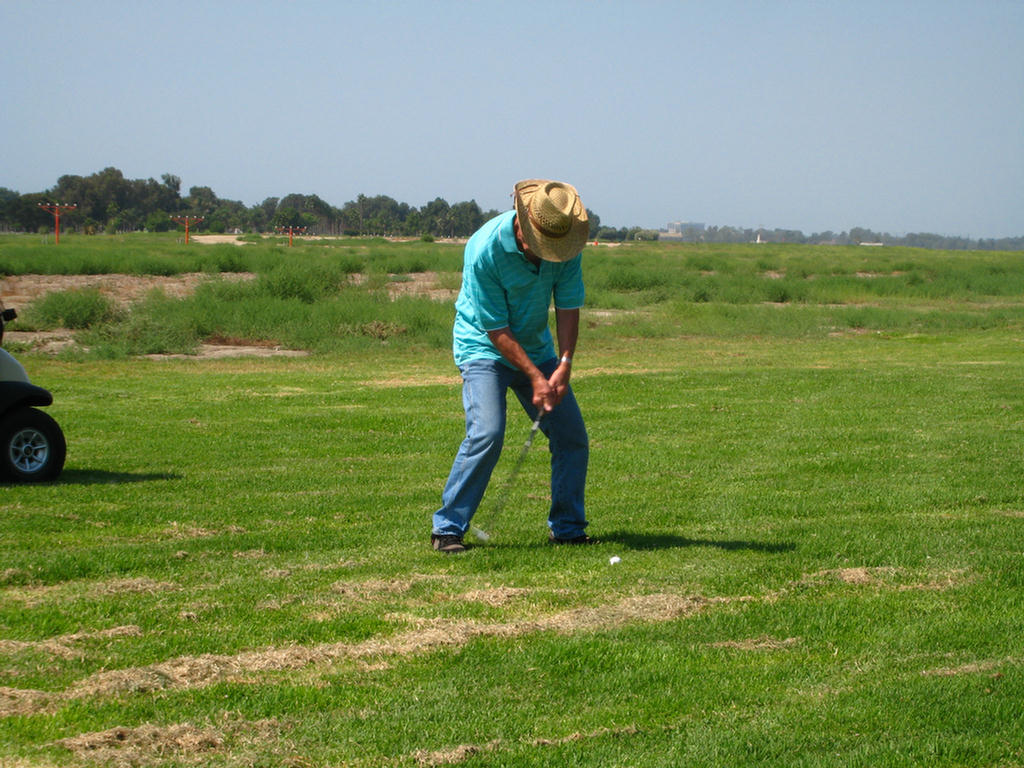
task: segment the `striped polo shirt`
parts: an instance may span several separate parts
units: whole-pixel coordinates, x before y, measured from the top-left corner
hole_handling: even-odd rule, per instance
[[[486,223],[472,236],[465,247],[462,286],[455,306],[456,314],[453,332],[453,353],[457,365],[476,359],[496,359],[507,363],[486,333],[508,327],[535,365],[556,356],[549,324],[549,311],[552,299],[557,309],[576,309],[582,307],[584,298],[580,253],[567,262],[541,261],[539,267],[531,264],[517,245],[514,232],[515,210],[498,215]]]

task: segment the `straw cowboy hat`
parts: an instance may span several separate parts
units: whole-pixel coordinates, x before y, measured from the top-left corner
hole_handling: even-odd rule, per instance
[[[581,252],[589,234],[589,223],[587,213],[575,188],[570,184],[549,180],[531,179],[518,182],[515,186],[514,195],[516,212],[524,241],[530,252],[547,261],[562,262],[572,259]]]

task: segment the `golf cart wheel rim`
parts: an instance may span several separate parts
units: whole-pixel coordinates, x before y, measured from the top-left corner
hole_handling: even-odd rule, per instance
[[[19,471],[26,474],[31,474],[39,471],[45,467],[48,461],[50,452],[49,442],[44,434],[35,428],[25,428],[14,435],[9,446],[11,464]]]

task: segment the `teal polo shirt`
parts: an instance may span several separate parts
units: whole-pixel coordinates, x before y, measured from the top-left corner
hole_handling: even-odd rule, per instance
[[[455,306],[456,314],[453,332],[453,351],[457,366],[474,359],[496,359],[507,363],[486,333],[508,327],[533,363],[538,364],[556,356],[549,324],[549,310],[553,298],[556,309],[576,309],[583,306],[584,296],[580,253],[567,262],[541,261],[539,267],[531,264],[517,245],[514,232],[515,210],[498,215],[486,223],[470,238],[465,247],[462,286]]]

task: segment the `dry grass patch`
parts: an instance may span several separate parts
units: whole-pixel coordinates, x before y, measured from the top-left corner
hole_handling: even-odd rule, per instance
[[[424,768],[435,768],[436,766],[453,765],[461,763],[474,756],[498,750],[505,743],[500,740],[494,740],[483,745],[458,745],[449,749],[432,751],[418,751],[412,756],[416,764]]]
[[[580,607],[545,615],[503,622],[484,622],[465,620],[426,619],[411,615],[395,615],[412,628],[389,636],[380,636],[356,643],[331,643],[308,646],[290,646],[242,652],[234,655],[212,654],[179,657],[147,666],[98,672],[57,693],[0,688],[0,716],[38,712],[59,701],[166,690],[204,687],[223,681],[252,682],[252,675],[324,667],[344,662],[386,666],[389,658],[425,653],[466,644],[479,637],[515,638],[538,632],[576,633],[605,631],[633,623],[667,622],[693,615],[712,605],[779,599],[786,590],[759,597],[747,596],[714,598],[666,593],[628,596],[604,605]],[[798,584],[813,584],[832,581],[858,586],[886,586],[899,589],[946,588],[956,583],[958,573],[931,583],[904,585],[891,583],[899,569],[858,567],[826,570],[805,576]],[[338,582],[335,589],[351,599],[371,600],[384,595],[404,594],[419,582],[437,577],[417,574],[409,578],[361,582]],[[523,597],[529,590],[489,587],[461,594],[459,599],[471,599],[498,606]],[[798,644],[799,638],[778,639],[765,636],[719,644],[741,650],[783,650]]]
[[[1003,659],[993,659],[976,661],[953,667],[941,667],[922,671],[921,674],[925,676],[948,676],[946,677],[965,675],[988,674],[993,677],[1002,676],[997,670],[1004,666],[1010,665],[1017,666],[1024,663],[1023,659],[1010,657]]]
[[[279,722],[273,719],[251,722],[240,719],[228,713],[223,713],[216,727],[201,727],[188,723],[159,725],[145,724],[135,727],[115,727],[102,731],[82,734],[57,741],[57,745],[66,749],[81,761],[112,766],[143,766],[164,764],[169,758],[177,764],[190,764],[201,765],[207,763],[215,753],[229,754],[242,760],[241,764],[251,764],[245,756],[254,746],[265,752],[267,741],[279,741],[282,728]]]
[[[203,538],[208,538],[216,535],[215,531],[194,525],[185,525],[177,522],[173,522],[161,533],[164,537],[177,540]]]
[[[175,583],[158,581],[145,577],[115,579],[111,581],[98,583],[89,588],[89,597],[102,597],[126,594],[153,594],[170,591],[176,591],[180,588]]]
[[[63,584],[45,585],[35,585],[12,587],[5,588],[2,593],[2,599],[16,601],[22,603],[25,608],[32,608],[45,602],[50,596],[68,590],[68,583]]]
[[[527,588],[503,587],[489,587],[482,589],[472,590],[459,596],[459,600],[482,603],[494,607],[504,606],[516,599],[533,592]]]
[[[83,734],[61,740],[56,743],[72,752],[77,758],[109,765],[137,766],[152,763],[159,759],[173,758],[198,761],[211,751],[222,748],[223,740],[219,734],[209,729],[202,729],[186,723],[166,726],[145,725],[134,728],[117,727],[100,732]]]
[[[24,651],[34,651],[46,653],[65,659],[80,658],[84,653],[76,646],[83,642],[107,640],[142,636],[142,630],[136,625],[127,625],[108,629],[90,632],[86,631],[54,637],[41,641],[30,641],[0,640],[0,653],[16,653]]]
[[[518,637],[537,632],[548,631],[570,634],[575,632],[613,629],[631,622],[662,622],[692,615],[710,603],[705,598],[665,594],[628,597],[612,604],[574,609],[529,620],[504,623],[479,623],[471,621],[436,621],[393,636],[373,638],[356,644],[340,643],[274,648],[231,655],[219,654],[180,657],[146,666],[99,672],[82,679],[63,692],[53,693],[15,689],[0,689],[0,716],[38,712],[60,701],[203,687],[226,681],[251,682],[252,674],[297,670],[314,666],[324,667],[344,661],[379,663],[388,657],[413,655],[465,644],[478,637]]]
[[[6,717],[22,715],[29,715],[47,711],[54,698],[52,694],[38,690],[14,688],[0,686],[0,717]]]
[[[925,581],[910,581],[906,583],[899,582],[908,575],[905,570],[893,567],[851,567],[845,568],[824,570],[802,576],[797,585],[811,585],[837,581],[845,584],[857,586],[888,587],[899,591],[918,590],[938,590],[951,589],[966,582],[966,569],[956,569],[932,575]]]
[[[314,609],[308,616],[318,622],[331,621],[350,609],[353,605],[377,602],[388,598],[404,596],[420,583],[445,581],[449,577],[442,575],[414,574],[407,578],[397,579],[374,579],[362,581],[350,580],[339,580],[331,585],[330,590],[336,597],[319,597],[309,600],[302,598],[285,598],[290,602],[299,602],[310,605]],[[422,604],[415,601],[411,601],[411,605]]]
[[[711,647],[733,649],[745,651],[772,651],[788,649],[800,643],[800,638],[793,638],[779,639],[763,635],[758,637],[735,641],[722,641],[709,644]]]
[[[233,552],[233,557],[237,559],[260,559],[265,557],[266,553],[265,549],[261,547],[261,548]]]
[[[939,591],[955,588],[971,580],[967,573],[966,569],[954,569],[947,572],[936,574],[935,577],[927,581],[899,585],[897,590],[904,591],[912,590]]]
[[[414,753],[411,758],[422,768],[435,768],[439,766],[460,764],[478,755],[496,752],[510,743],[501,739],[496,739],[481,745],[465,744],[442,750],[430,751],[421,750]],[[638,735],[641,731],[635,724],[618,728],[601,728],[588,733],[576,732],[557,738],[537,738],[524,742],[535,748],[556,747],[598,738]]]
[[[267,568],[262,573],[263,577],[269,579],[282,579],[290,577],[293,572],[289,569]]]
[[[807,581],[812,582],[823,579],[835,579],[847,584],[860,585],[875,585],[883,583],[884,578],[890,578],[895,575],[897,569],[889,567],[878,567],[874,568],[862,567],[847,568],[824,570],[806,577]]]
[[[571,633],[579,631],[591,631],[616,628],[632,622],[665,622],[691,615],[703,609],[710,602],[703,597],[660,593],[649,595],[628,597],[616,603],[593,607],[586,607],[574,609],[536,620],[533,624],[539,629]]]
[[[28,573],[22,569],[14,568],[8,568],[6,569],[0,570],[0,586],[5,586],[14,582],[28,578]]]
[[[999,510],[995,513],[1000,515],[1015,518],[1024,518],[1024,510]]]
[[[144,577],[116,579],[102,582],[90,582],[72,581],[49,585],[32,585],[5,588],[0,594],[0,598],[20,602],[27,608],[36,607],[51,599],[62,599],[69,600],[79,598],[94,599],[120,595],[153,594],[178,590],[179,586],[171,582],[163,582]]]

